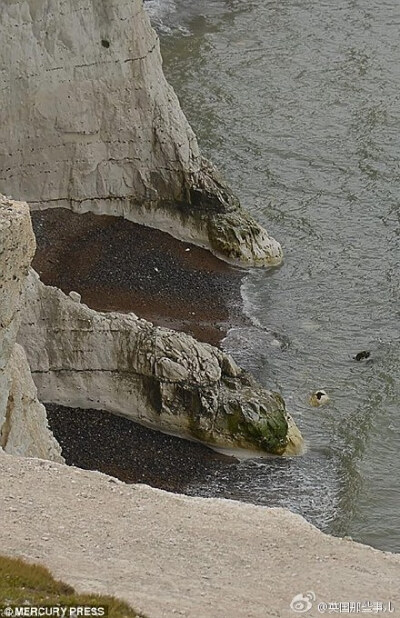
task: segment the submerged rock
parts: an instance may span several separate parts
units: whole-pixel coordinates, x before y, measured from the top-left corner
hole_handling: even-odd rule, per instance
[[[198,342],[189,335],[158,327],[131,314],[101,313],[75,302],[58,289],[43,284],[35,272],[31,270],[26,291],[26,303],[19,337],[26,350],[41,400],[71,407],[107,410],[130,418],[145,425],[169,433],[202,441],[217,447],[237,447],[278,454],[300,452],[302,443],[301,436],[287,412],[281,396],[264,389],[229,356],[210,345]]]
[[[119,215],[132,221],[164,230],[177,238],[208,248],[223,259],[250,266],[259,266],[280,263],[282,256],[280,245],[240,207],[239,202],[209,163],[202,158],[196,138],[181,109],[177,97],[163,75],[159,41],[139,0],[110,0],[106,3],[81,0],[39,2],[35,0],[2,0],[0,34],[1,41],[0,68],[8,103],[1,106],[0,139],[0,191],[28,201],[32,208],[65,207],[78,212]]]

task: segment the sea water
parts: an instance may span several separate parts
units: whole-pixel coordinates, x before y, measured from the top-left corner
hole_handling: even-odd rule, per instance
[[[192,494],[233,498],[265,505],[289,507],[326,532],[344,535],[385,550],[400,551],[400,314],[399,291],[400,233],[400,6],[397,0],[322,0],[305,2],[298,0],[149,0],[145,3],[160,34],[165,70],[198,137],[203,153],[219,166],[245,206],[282,244],[286,258],[281,269],[251,271],[243,284],[244,307],[253,325],[230,332],[223,346],[264,385],[281,393],[307,441],[307,454],[297,458],[250,459],[218,471],[189,489]],[[307,403],[310,392],[322,388],[329,394],[330,404],[314,409]],[[369,362],[356,362],[353,356],[364,349],[372,352]]]

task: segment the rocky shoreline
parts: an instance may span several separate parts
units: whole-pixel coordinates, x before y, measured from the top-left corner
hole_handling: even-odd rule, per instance
[[[50,429],[60,445],[66,464],[89,470],[95,470],[107,474],[127,483],[143,483],[159,489],[177,493],[185,493],[189,486],[197,481],[202,482],[217,469],[223,469],[237,460],[217,452],[200,443],[186,440],[149,429],[120,416],[103,411],[93,410],[72,409],[47,403],[46,410]]]
[[[133,312],[156,325],[188,333],[200,341],[216,345],[220,343],[230,327],[248,323],[242,311],[240,291],[241,282],[245,271],[233,267],[213,256],[210,252],[191,244],[181,242],[166,233],[136,224],[118,217],[99,216],[88,213],[79,215],[68,210],[59,208],[33,212],[32,221],[37,243],[37,248],[32,265],[39,274],[43,283],[57,287],[67,294],[72,290],[80,292],[83,302],[96,311]]]
[[[34,264],[43,280],[34,271],[26,272],[33,250],[24,262],[25,278],[18,276],[18,298],[13,299],[12,310],[18,317],[12,334],[25,350],[40,401],[75,408],[105,410],[128,417],[148,427],[224,448],[240,448],[277,454],[301,452],[303,440],[279,393],[266,390],[219,349],[199,340],[217,343],[234,319],[242,319],[238,306],[241,273],[226,264],[261,267],[278,264],[282,258],[281,246],[247,213],[211,163],[202,158],[196,138],[163,74],[158,39],[139,0],[111,0],[106,11],[89,1],[62,0],[63,11],[51,0],[48,8],[34,0],[5,3],[0,30],[2,36],[5,90],[9,94],[0,131],[0,191],[27,200],[36,222],[39,250]],[[33,249],[33,236],[26,212],[25,231]],[[1,201],[5,213],[14,206],[10,197]],[[7,390],[2,412],[8,426]],[[50,15],[56,26],[42,30]],[[13,97],[15,78],[20,86],[17,97]],[[13,286],[10,278],[3,285]]]
[[[185,497],[65,465],[58,442],[50,430],[43,402],[48,406],[51,423],[64,446],[67,462],[85,464],[73,449],[84,451],[91,423],[102,439],[108,431],[111,450],[98,443],[98,466],[113,474],[130,448],[133,463],[141,457],[149,476],[125,479],[168,483],[168,466],[178,473],[170,490],[184,490],[185,475],[207,473],[207,465],[229,465],[226,460],[200,445],[152,434],[149,428],[210,444],[216,448],[237,448],[278,455],[302,453],[303,440],[279,393],[265,389],[230,356],[208,342],[217,343],[230,324],[243,320],[238,303],[242,272],[236,267],[277,265],[283,257],[280,245],[249,215],[199,150],[197,140],[163,74],[158,40],[139,0],[110,0],[106,3],[89,0],[5,0],[2,5],[0,67],[2,77],[0,139],[0,192],[0,217],[0,500],[3,506],[0,534],[1,552],[43,562],[54,574],[80,590],[118,595],[153,618],[177,614],[195,618],[289,616],[292,597],[312,589],[321,601],[344,601],[356,598],[399,602],[399,557],[324,535],[290,512],[225,501]],[[30,267],[36,248],[28,203],[33,213],[39,248],[34,264],[44,280]],[[76,444],[68,443],[73,434],[66,414],[79,415]],[[161,440],[172,450],[168,464],[158,457]],[[116,425],[109,424],[103,410],[119,416]],[[147,428],[127,426],[123,416]]]

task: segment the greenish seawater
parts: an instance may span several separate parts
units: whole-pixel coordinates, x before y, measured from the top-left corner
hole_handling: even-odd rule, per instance
[[[400,6],[397,0],[274,1],[262,0],[148,0],[145,4],[161,37],[165,70],[196,133],[204,154],[218,165],[247,208],[282,242],[286,263],[278,270],[250,272],[243,287],[244,304],[254,326],[229,333],[224,345],[242,365],[251,370],[262,383],[281,392],[308,442],[308,453],[300,458],[245,461],[210,475],[206,482],[191,488],[191,494],[235,498],[260,504],[289,507],[328,533],[348,536],[382,549],[400,552],[400,310],[399,295],[400,229]],[[317,410],[308,406],[307,395],[316,388],[325,388],[332,400],[329,406]],[[358,363],[352,360],[354,353],[371,349],[372,362]]]

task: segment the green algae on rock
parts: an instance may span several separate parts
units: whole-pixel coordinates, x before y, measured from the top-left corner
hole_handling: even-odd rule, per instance
[[[26,349],[35,382],[42,401],[71,407],[107,410],[127,417],[146,426],[172,434],[201,441],[217,448],[239,448],[277,454],[301,452],[302,438],[289,415],[280,396],[263,388],[248,374],[241,369],[230,356],[209,344],[201,343],[186,334],[155,326],[133,314],[99,313],[73,300],[58,289],[43,285],[33,270],[28,279],[25,307],[22,312],[20,339]]]

